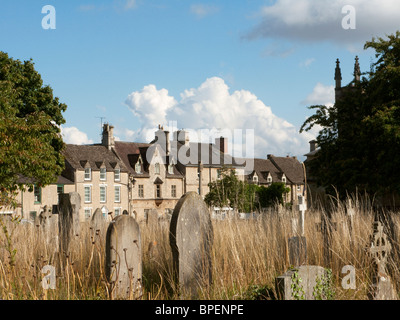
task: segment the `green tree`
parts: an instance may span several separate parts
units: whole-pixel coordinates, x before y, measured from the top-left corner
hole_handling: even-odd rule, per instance
[[[283,183],[279,182],[275,182],[273,183],[267,187],[263,186],[259,186],[257,191],[259,204],[262,207],[275,206],[273,205],[279,204],[284,205],[284,195],[288,193],[291,190]]]
[[[363,74],[361,81],[356,81],[350,84],[344,92],[342,97],[330,108],[326,106],[311,106],[310,109],[316,109],[315,114],[308,118],[302,126],[300,132],[309,130],[317,124],[323,127],[317,138],[320,149],[315,160],[310,162],[310,170],[317,179],[319,185],[326,187],[328,192],[332,192],[336,189],[341,195],[345,196],[347,192],[364,191],[368,193],[384,196],[400,193],[400,173],[398,169],[400,162],[400,99],[400,31],[384,39],[380,38],[366,42],[364,49],[375,49],[377,61],[371,66],[371,70]]]
[[[66,105],[59,102],[58,98],[53,96],[51,86],[44,86],[40,75],[35,69],[32,60],[22,62],[11,58],[5,52],[0,52],[0,206],[14,205],[13,196],[17,190],[26,187],[31,188],[35,182],[38,186],[44,186],[55,181],[64,168],[64,159],[61,153],[64,144],[60,132],[59,125],[66,123],[61,113],[66,110]],[[22,175],[26,184],[19,183]]]
[[[272,183],[269,187],[259,186],[254,184],[250,184],[244,181],[240,181],[236,175],[234,170],[227,168],[223,168],[221,172],[221,178],[208,184],[211,189],[204,199],[208,206],[213,206],[220,207],[229,206],[242,212],[252,212],[263,207],[274,205],[278,202],[283,204],[283,195],[291,190],[282,183]]]

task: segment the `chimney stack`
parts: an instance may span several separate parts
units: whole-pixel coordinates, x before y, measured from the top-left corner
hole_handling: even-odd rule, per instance
[[[312,152],[316,150],[317,146],[317,142],[316,140],[312,140],[309,142],[310,146],[310,152]]]
[[[185,145],[185,146],[189,146],[189,133],[186,131],[182,129],[183,130],[179,130],[175,132],[174,131],[173,137],[174,141],[180,142],[181,143]]]
[[[155,134],[156,139],[156,143],[158,143],[165,152],[165,153],[167,156],[169,155],[171,150],[170,146],[169,131],[164,131],[163,127],[159,125],[159,129]]]
[[[107,123],[106,122],[103,126],[102,139],[102,145],[104,145],[109,150],[110,150],[115,147],[115,142],[113,134],[113,129],[115,128]]]
[[[225,154],[228,153],[228,138],[224,137],[221,136],[220,138],[216,138],[215,140],[215,144],[220,151],[220,152]]]

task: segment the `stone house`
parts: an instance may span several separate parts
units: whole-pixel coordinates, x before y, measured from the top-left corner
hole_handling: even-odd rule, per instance
[[[6,208],[0,211],[0,214],[10,215],[15,214],[25,219],[31,220],[33,221],[40,213],[45,205],[53,209],[53,206],[57,205],[59,193],[66,193],[74,191],[74,183],[70,180],[60,175],[55,183],[49,185],[44,188],[34,185],[33,191],[19,191],[16,199],[19,204],[17,208],[15,209]],[[32,183],[34,181],[29,181],[25,178],[21,177],[18,182],[23,184]]]
[[[264,186],[268,186],[275,182],[280,182],[285,184],[291,191],[285,196],[284,201],[288,203],[296,204],[299,195],[307,196],[305,189],[305,169],[301,162],[300,163],[296,157],[277,157],[273,155],[268,155],[266,159],[254,159],[254,170],[246,176],[247,182]]]

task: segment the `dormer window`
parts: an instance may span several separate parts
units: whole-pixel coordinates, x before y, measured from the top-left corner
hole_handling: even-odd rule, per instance
[[[157,163],[155,165],[155,174],[160,174],[160,165],[161,164]]]
[[[273,177],[269,176],[267,178],[267,183],[272,183],[272,178]]]
[[[84,180],[91,180],[91,168],[85,168],[84,175]]]
[[[259,176],[255,175],[253,177],[253,182],[258,182],[258,177]]]
[[[118,168],[114,169],[114,181],[120,181],[121,177],[120,174],[120,170],[121,169]]]
[[[137,163],[135,165],[135,172],[139,174],[140,172],[141,174],[141,163],[140,158]]]
[[[282,178],[282,182],[286,184],[287,180],[285,176],[283,174]]]
[[[174,172],[174,168],[173,164],[170,164],[168,167],[168,172],[169,174],[173,174]]]
[[[100,180],[102,180],[102,181],[106,180],[106,169],[105,167],[101,167],[100,170]]]

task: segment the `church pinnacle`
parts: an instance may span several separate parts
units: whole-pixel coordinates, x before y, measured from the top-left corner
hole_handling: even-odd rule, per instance
[[[337,89],[341,88],[341,82],[342,78],[341,74],[340,63],[339,59],[336,60],[335,76],[334,80],[336,81],[336,87]]]

